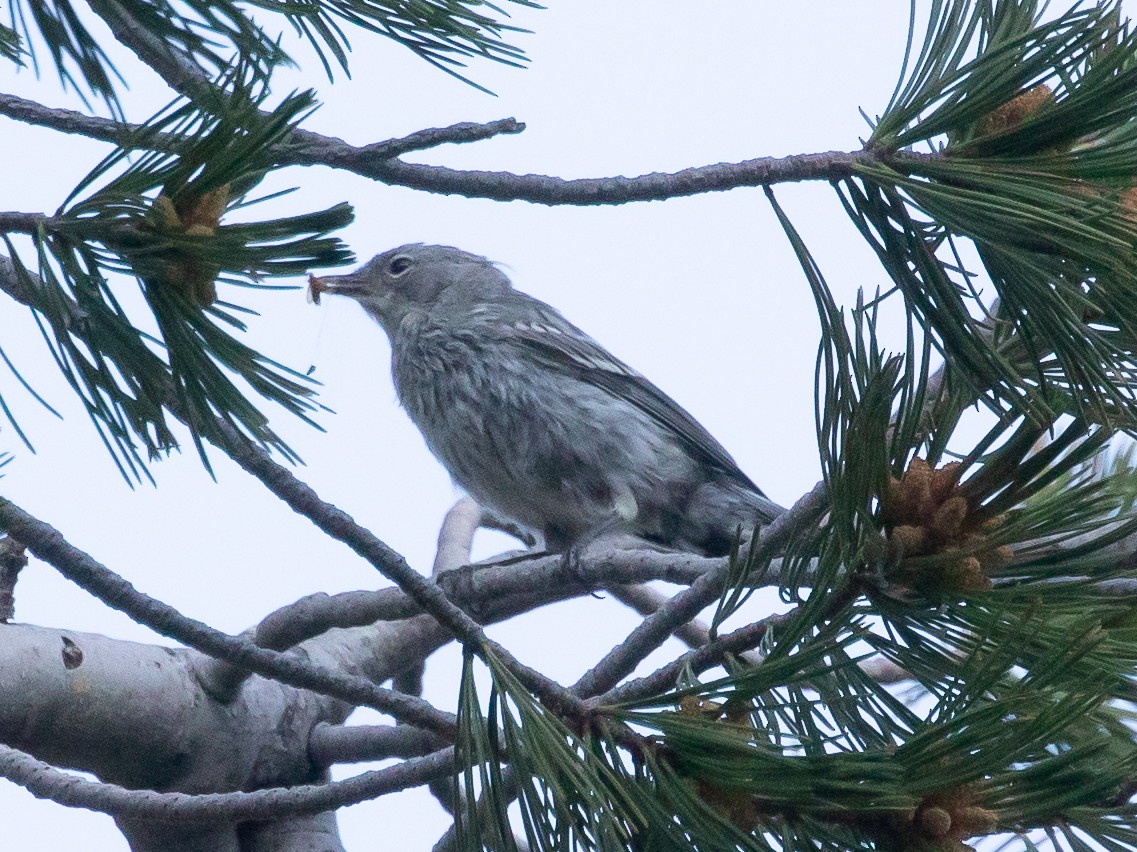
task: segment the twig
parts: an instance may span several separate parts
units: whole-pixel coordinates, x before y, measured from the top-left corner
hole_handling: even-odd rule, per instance
[[[59,532],[6,500],[0,500],[0,528],[24,543],[32,553],[109,606],[125,613],[138,622],[213,657],[220,657],[291,686],[310,689],[358,705],[370,706],[413,724],[452,738],[456,729],[455,718],[422,700],[380,687],[365,678],[353,676],[315,665],[294,654],[282,654],[260,648],[247,640],[222,633],[135,589],[130,583],[66,541]]]
[[[487,621],[496,621],[502,613],[516,613],[522,605],[517,600],[526,596],[529,606],[539,606],[579,596],[589,590],[659,580],[685,587],[726,561],[721,558],[709,558],[681,552],[663,552],[655,549],[627,550],[613,548],[608,550],[590,550],[582,555],[578,566],[567,566],[561,555],[540,553],[510,561],[508,566],[491,561],[465,567],[443,574],[438,581],[450,598],[464,607],[484,614]],[[366,626],[376,622],[409,619],[424,611],[402,590],[392,587],[378,590],[311,594],[284,606],[265,617],[256,628],[256,645],[282,651],[332,629]],[[778,560],[754,584],[763,587],[777,585],[781,577]]]
[[[14,212],[0,212],[0,232],[11,233],[26,233],[33,234],[37,232],[41,226],[50,226],[53,217],[40,213]]]
[[[504,532],[521,542],[528,548],[536,550],[543,550],[544,546],[543,537],[535,531],[525,527],[487,507],[482,507],[482,527],[488,529]]]
[[[365,145],[358,149],[362,156],[382,160],[400,156],[404,154],[433,148],[445,144],[457,144],[481,141],[505,134],[519,134],[525,130],[525,124],[511,117],[485,123],[464,122],[441,128],[430,128],[414,132],[404,137]]]
[[[140,126],[101,117],[92,116],[74,110],[49,107],[35,101],[2,92],[0,96],[0,114],[28,124],[50,128],[60,132],[85,136],[96,140],[124,145],[128,139],[139,130]],[[168,142],[171,146],[176,143],[177,136],[169,135],[164,139],[155,140],[159,145]]]
[[[659,694],[673,687],[680,674],[687,669],[698,674],[721,663],[726,654],[738,654],[751,649],[763,641],[769,630],[796,616],[796,610],[770,617],[738,629],[679,657],[648,675],[622,684],[590,700],[589,705],[594,707],[624,703]]]
[[[663,607],[670,598],[645,585],[611,585],[608,590],[614,597],[643,616],[651,615]],[[699,619],[693,619],[688,622],[677,626],[671,634],[694,650],[712,642],[709,627]],[[745,659],[752,664],[758,664],[761,660],[760,656],[747,654]]]
[[[287,141],[281,144],[277,152],[287,165],[317,165],[327,152],[350,151],[357,157],[368,151],[367,158],[386,159],[398,154],[448,144],[458,144],[484,140],[498,135],[520,133],[526,128],[524,124],[511,117],[483,123],[461,122],[446,127],[425,129],[400,137],[355,147],[340,139],[297,128],[293,130]],[[173,133],[142,134],[145,126],[86,114],[73,110],[49,107],[34,101],[9,94],[0,94],[0,115],[32,125],[46,127],[60,132],[79,135],[132,149],[144,144],[148,150],[173,151],[186,142],[185,138]]]
[[[37,797],[72,807],[79,807],[110,814],[117,818],[135,817],[183,822],[263,819],[324,812],[424,784],[436,778],[447,777],[456,771],[454,749],[450,747],[379,770],[368,772],[340,781],[256,791],[206,794],[165,793],[127,789],[118,785],[91,781],[57,769],[19,750],[0,743],[0,776],[22,786]]]
[[[784,157],[762,157],[734,163],[720,163],[694,167],[671,173],[652,173],[629,177],[619,176],[596,178],[566,179],[554,176],[456,169],[434,165],[408,163],[400,159],[370,160],[350,148],[327,152],[318,160],[285,154],[282,160],[298,165],[328,164],[384,183],[430,192],[503,201],[525,200],[537,204],[587,206],[661,200],[741,188],[811,180],[838,180],[850,176],[858,163],[879,163],[882,159],[878,153],[832,151]]]
[[[627,676],[680,625],[692,619],[718,596],[725,581],[729,565],[724,563],[697,579],[688,589],[675,596],[651,616],[647,617],[625,640],[614,648],[599,662],[581,677],[573,689],[580,695],[594,695],[610,689]],[[819,483],[792,507],[760,531],[749,546],[757,553],[770,553],[781,547],[798,528],[814,521],[828,503],[824,483]]]
[[[468,497],[464,497],[456,502],[446,514],[441,525],[437,541],[436,553],[432,569],[432,576],[436,578],[445,573],[469,564],[474,536],[481,525],[483,516],[482,508],[477,502]]]
[[[882,656],[877,656],[859,663],[859,668],[876,683],[884,685],[893,684],[913,679],[912,674],[894,662]]]

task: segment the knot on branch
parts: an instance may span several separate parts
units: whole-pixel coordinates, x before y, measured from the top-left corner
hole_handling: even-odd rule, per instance
[[[881,519],[888,543],[886,575],[891,583],[933,600],[956,594],[988,589],[992,585],[987,571],[1007,563],[1013,554],[1009,547],[994,545],[990,535],[1002,524],[1003,515],[991,517],[980,507],[974,506],[960,485],[961,464],[953,462],[934,469],[925,459],[914,458],[901,478],[890,478],[886,494],[881,498]]]

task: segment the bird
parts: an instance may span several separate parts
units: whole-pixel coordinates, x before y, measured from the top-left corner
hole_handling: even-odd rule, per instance
[[[325,293],[353,298],[382,328],[390,339],[392,376],[399,401],[451,478],[476,501],[543,537],[546,550],[563,553],[609,534],[623,533],[664,548],[712,556],[727,554],[741,535],[747,536],[785,511],[760,490],[716,439],[674,400],[543,301],[515,289],[507,275],[487,258],[450,246],[415,243],[390,249],[346,275],[309,277],[312,301]]]

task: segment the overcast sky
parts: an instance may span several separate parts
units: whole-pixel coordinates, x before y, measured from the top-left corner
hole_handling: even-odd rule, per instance
[[[306,126],[359,144],[378,141],[428,127],[514,116],[529,125],[525,133],[410,157],[449,166],[584,177],[639,174],[760,156],[856,149],[869,129],[857,109],[874,114],[886,105],[898,72],[907,24],[908,3],[611,2],[578,0],[520,17],[536,33],[518,38],[533,61],[525,71],[476,62],[469,74],[498,95],[490,97],[427,66],[390,41],[358,35],[350,79],[329,85],[308,50],[294,51],[307,72],[280,75],[276,92],[316,86],[323,106]],[[361,260],[406,241],[451,244],[501,261],[519,288],[549,302],[674,397],[708,427],[772,498],[788,506],[819,479],[813,420],[813,376],[819,327],[806,284],[759,189],[610,208],[556,208],[429,195],[323,169],[294,169],[273,176],[272,188],[301,188],[274,208],[284,214],[352,202],[357,221],[341,234]],[[3,373],[0,382],[38,450],[27,453],[4,423],[0,449],[15,452],[0,491],[145,591],[220,629],[238,632],[275,608],[310,592],[373,588],[386,582],[342,545],[329,541],[216,452],[217,484],[204,472],[192,448],[153,467],[158,486],[127,487],[55,369],[29,315],[9,302],[0,313],[0,343],[66,419],[49,418]],[[386,338],[353,303],[329,298],[314,308],[300,291],[222,295],[258,307],[249,342],[323,382],[324,434],[278,415],[274,422],[308,463],[299,475],[424,570],[429,570],[438,523],[457,494],[393,398]],[[612,601],[585,598],[490,630],[526,662],[569,683],[632,628],[636,619]],[[4,120],[0,145],[5,163],[5,209],[51,212],[107,147]],[[783,186],[777,191],[846,304],[859,286],[872,290],[884,280],[827,185]],[[6,846],[26,852],[127,849],[109,817],[47,804],[0,780]],[[165,641],[98,603],[39,563],[31,565],[17,586],[17,620],[150,642]],[[449,822],[428,793],[413,791],[341,811],[342,833],[349,849],[428,849]],[[134,88],[123,97],[130,119],[141,120],[171,97],[152,75],[125,56],[121,67]],[[53,105],[83,108],[50,77],[5,68],[1,89]],[[451,649],[430,660],[427,698],[453,708],[459,656]],[[504,542],[489,535],[478,543],[483,556]]]

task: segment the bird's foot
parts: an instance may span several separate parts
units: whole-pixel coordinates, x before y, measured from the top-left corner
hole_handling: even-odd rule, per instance
[[[593,541],[589,540],[578,544],[574,544],[567,548],[561,555],[561,568],[567,575],[573,579],[593,597],[598,599],[602,597],[597,590],[595,582],[587,577],[582,567],[582,557]]]

